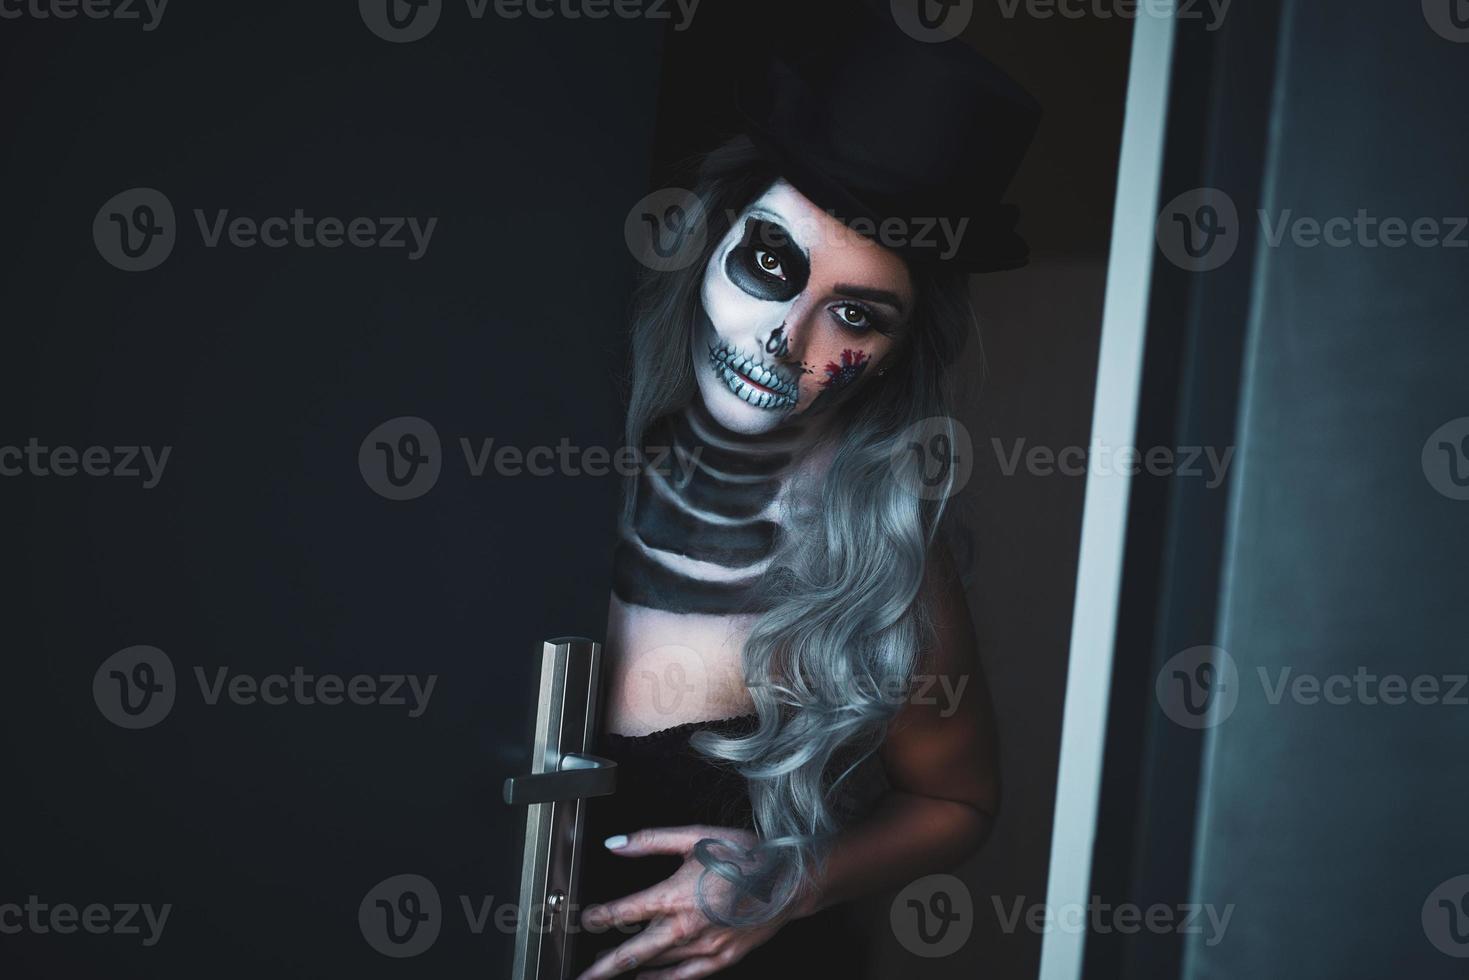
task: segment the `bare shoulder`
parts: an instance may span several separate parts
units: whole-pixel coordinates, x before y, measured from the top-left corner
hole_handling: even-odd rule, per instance
[[[998,803],[998,778],[994,722],[990,698],[979,657],[977,641],[962,580],[947,550],[936,544],[930,554],[923,595],[931,627],[918,659],[908,699],[890,726],[881,754],[893,784],[901,789],[966,803],[984,812],[993,813]]]
[[[937,541],[930,550],[921,599],[925,605],[933,630],[931,641],[920,654],[920,668],[936,671],[965,671],[978,668],[977,641],[965,588],[957,567],[947,547]]]

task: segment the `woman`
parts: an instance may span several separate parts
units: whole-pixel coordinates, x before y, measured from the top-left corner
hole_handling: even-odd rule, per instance
[[[742,101],[749,132],[704,158],[693,193],[704,244],[687,268],[651,275],[638,294],[628,444],[673,448],[678,465],[644,471],[630,487],[615,570],[607,643],[609,684],[601,752],[621,764],[618,794],[590,802],[578,967],[584,980],[624,975],[657,978],[860,975],[861,945],[828,910],[836,904],[952,866],[984,841],[999,802],[993,729],[963,591],[938,536],[946,491],[920,438],[950,414],[942,377],[974,327],[965,275],[1023,264],[1026,248],[1013,231],[1015,212],[997,203],[1035,127],[1036,107],[1012,82],[960,44],[925,45],[868,22],[794,66],[778,65]],[[886,782],[876,799],[864,798],[857,775],[877,764]]]

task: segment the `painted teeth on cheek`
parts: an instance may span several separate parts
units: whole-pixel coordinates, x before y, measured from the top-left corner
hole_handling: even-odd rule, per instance
[[[724,344],[711,344],[710,349],[711,365],[716,374],[732,393],[754,407],[783,411],[793,408],[797,402],[797,388],[793,383],[785,381],[750,357],[743,357]],[[770,387],[774,392],[758,391],[746,382],[745,377],[761,385]]]

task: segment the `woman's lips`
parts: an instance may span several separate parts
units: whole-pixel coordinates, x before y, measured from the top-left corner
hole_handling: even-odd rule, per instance
[[[774,395],[779,394],[774,389],[766,387],[734,367],[734,372],[749,385],[759,391],[768,393]]]
[[[710,352],[711,367],[733,394],[755,407],[783,411],[794,407],[797,401],[798,389],[795,383],[786,379],[755,359],[739,354],[726,344],[711,345]]]

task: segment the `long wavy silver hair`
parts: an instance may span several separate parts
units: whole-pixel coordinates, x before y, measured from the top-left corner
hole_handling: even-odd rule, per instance
[[[851,816],[844,791],[849,775],[879,747],[887,727],[901,707],[931,627],[921,592],[929,550],[938,533],[947,493],[914,493],[921,458],[907,443],[916,424],[951,415],[943,377],[977,327],[963,275],[943,275],[912,267],[916,309],[882,380],[874,379],[837,409],[832,460],[817,491],[820,508],[807,533],[784,536],[757,598],[761,612],[743,648],[743,667],[758,716],[758,730],[738,739],[700,731],[691,744],[709,758],[734,766],[746,778],[760,846],[752,855],[726,841],[702,840],[694,852],[707,868],[698,888],[701,908],[711,920],[735,926],[773,921],[789,910],[827,854],[832,837]],[[778,178],[746,138],[735,139],[705,156],[694,170],[693,191],[700,213],[686,216],[686,222],[702,222],[707,234],[699,259],[677,271],[645,275],[635,294],[632,318],[632,367],[626,435],[629,446],[641,446],[649,425],[695,398],[696,382],[691,371],[691,336],[707,261],[739,214]],[[729,881],[728,900],[710,900],[710,874]],[[624,499],[630,518],[636,485],[630,482]]]

